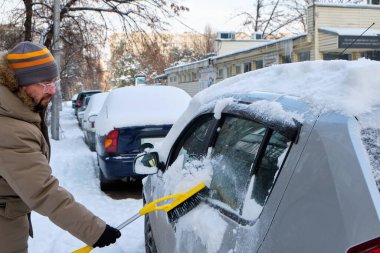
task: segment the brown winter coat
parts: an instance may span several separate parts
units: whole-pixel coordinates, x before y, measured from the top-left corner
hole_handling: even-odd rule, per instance
[[[6,253],[27,252],[28,231],[29,227],[27,213],[33,210],[47,217],[54,223],[89,245],[93,245],[105,229],[105,222],[94,215],[82,205],[76,202],[71,194],[59,186],[58,180],[52,176],[52,172],[48,162],[49,156],[49,145],[46,138],[41,130],[41,118],[39,114],[32,111],[30,99],[17,88],[17,83],[4,58],[4,54],[0,54],[0,253]],[[39,238],[50,239],[48,234],[38,235]]]

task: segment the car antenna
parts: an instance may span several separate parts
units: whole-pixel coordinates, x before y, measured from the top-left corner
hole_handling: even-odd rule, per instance
[[[365,31],[356,38],[355,39],[354,41],[341,52],[340,55],[344,55],[342,54],[355,43],[358,39],[362,37],[364,33],[370,29],[373,25],[375,25],[374,21]]]

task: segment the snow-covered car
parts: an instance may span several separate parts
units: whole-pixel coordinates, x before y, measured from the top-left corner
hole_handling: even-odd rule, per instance
[[[75,108],[75,104],[78,96],[78,94],[74,94],[71,99],[72,107],[73,108]]]
[[[102,91],[98,90],[86,90],[81,92],[79,92],[74,105],[75,113],[76,117],[78,114],[78,110],[82,105],[86,97],[91,96],[97,93],[99,93]]]
[[[176,87],[164,86],[130,86],[112,90],[107,97],[95,121],[96,137],[96,151],[98,155],[100,184],[101,189],[106,189],[118,180],[141,179],[141,176],[137,175],[133,172],[133,162],[136,155],[142,151],[140,150],[142,143],[146,147],[154,146],[164,138],[177,118],[184,112],[191,98],[186,92]]]
[[[85,142],[89,147],[91,151],[95,151],[95,122],[96,118],[104,103],[104,102],[108,95],[108,91],[103,93],[99,93],[92,96],[89,102],[85,111],[84,112],[82,123],[82,128],[84,135]]]
[[[169,222],[167,212],[157,211],[145,215],[145,232],[146,252],[214,253],[219,252],[257,252],[261,253],[276,252],[306,252],[310,253],[333,252],[363,253],[380,251],[380,85],[380,62],[366,60],[352,61],[322,61],[295,63],[274,66],[232,77],[210,87],[195,96],[187,109],[173,126],[160,147],[138,155],[135,160],[135,173],[151,175],[143,179],[143,201],[147,203],[164,196],[187,191],[201,182],[207,185],[210,193],[198,205],[174,222]]]
[[[82,126],[85,110],[86,110],[88,105],[90,101],[91,96],[86,96],[88,97],[85,97],[81,106],[81,107],[78,108],[77,113],[77,117],[78,123],[80,128],[82,128]]]

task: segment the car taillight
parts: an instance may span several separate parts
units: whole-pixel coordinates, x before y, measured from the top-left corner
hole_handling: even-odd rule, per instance
[[[104,147],[106,152],[113,153],[117,151],[117,141],[119,133],[119,131],[117,130],[112,130],[112,131],[108,133],[107,137],[104,142]]]
[[[95,128],[95,122],[97,115],[90,115],[92,116],[88,117],[88,120],[91,128]]]
[[[349,249],[348,249],[347,253],[380,253],[380,237],[374,239],[363,243],[355,246]]]

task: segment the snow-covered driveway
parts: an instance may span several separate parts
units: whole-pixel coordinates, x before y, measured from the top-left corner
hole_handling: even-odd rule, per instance
[[[59,179],[60,185],[70,191],[74,196],[77,201],[83,204],[99,217],[103,219],[109,224],[116,227],[124,221],[139,211],[142,206],[142,200],[130,199],[114,200],[101,191],[99,187],[99,182],[96,172],[97,165],[95,152],[91,152],[83,141],[83,135],[78,126],[71,103],[64,103],[63,109],[60,113],[60,124],[63,131],[63,135],[60,141],[51,140],[52,151],[52,155],[50,163],[53,170],[53,175]],[[33,212],[32,215],[32,220],[34,231],[34,238],[29,240],[29,253],[69,253],[83,246],[83,243],[58,227],[45,217]],[[122,230],[122,235],[116,244],[110,246],[105,248],[92,250],[92,252],[117,253],[145,253],[143,227],[143,218],[140,218]]]

